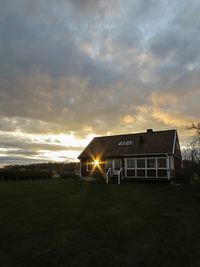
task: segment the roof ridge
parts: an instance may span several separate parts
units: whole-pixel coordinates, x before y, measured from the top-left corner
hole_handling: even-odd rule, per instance
[[[125,136],[130,135],[136,135],[145,134],[149,134],[148,132],[137,132],[135,133],[129,133],[121,134],[111,135],[97,136],[92,139],[100,138],[113,137]],[[154,131],[150,134],[155,133],[166,132],[178,131],[175,129],[172,129],[168,130],[164,130]]]

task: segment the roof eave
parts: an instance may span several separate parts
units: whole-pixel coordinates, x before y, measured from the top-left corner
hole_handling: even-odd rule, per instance
[[[106,155],[101,158],[107,158],[122,157],[129,157],[144,156],[144,157],[147,156],[163,155],[173,155],[173,153],[169,152],[157,152],[155,153],[147,153],[143,154],[145,153],[138,154],[140,153],[135,154],[131,154],[117,155],[116,154],[110,155]],[[84,159],[91,158],[91,156],[89,155],[81,156],[81,155],[77,158],[80,159]]]

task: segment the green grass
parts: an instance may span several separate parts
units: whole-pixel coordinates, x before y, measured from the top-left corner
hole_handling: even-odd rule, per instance
[[[64,180],[48,180],[44,181],[25,181],[0,183],[0,267],[37,267],[76,266],[80,267],[133,266],[169,267],[200,266],[200,186],[191,185],[175,186],[152,184],[126,184],[119,186],[114,184],[110,185],[68,181]]]

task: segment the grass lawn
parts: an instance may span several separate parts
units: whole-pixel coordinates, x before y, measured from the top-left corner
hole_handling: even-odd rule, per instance
[[[64,180],[45,180],[39,181],[0,182],[0,267],[39,267],[76,266],[81,267],[132,266],[171,267],[200,266],[200,186],[191,185],[175,186],[152,184],[138,184],[110,185],[68,181]]]

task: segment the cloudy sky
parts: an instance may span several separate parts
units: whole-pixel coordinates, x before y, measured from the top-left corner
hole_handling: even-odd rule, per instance
[[[96,135],[102,135],[143,131],[147,128],[158,130],[178,128],[182,148],[186,146],[191,134],[186,129],[186,125],[200,120],[200,1],[196,0],[112,0],[108,1],[90,0],[0,0],[0,164],[42,162],[52,160],[61,161],[74,160],[85,145]]]

